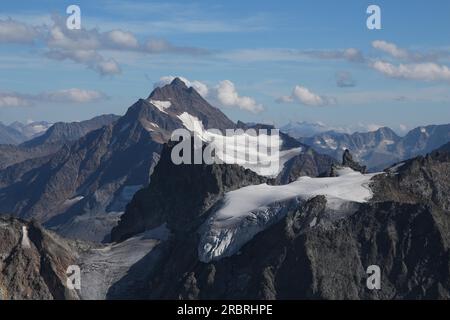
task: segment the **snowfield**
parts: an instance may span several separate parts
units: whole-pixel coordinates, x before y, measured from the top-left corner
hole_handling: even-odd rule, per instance
[[[157,228],[145,232],[120,243],[108,245],[102,248],[96,249],[92,249],[83,255],[81,261],[84,261],[80,267],[82,272],[81,277],[81,288],[80,295],[83,300],[102,300],[106,299],[109,289],[120,280],[129,273],[131,267],[149,254],[162,242],[166,241],[169,237],[170,233],[165,224]],[[139,279],[133,279],[132,281],[139,281]]]
[[[164,113],[168,113],[164,110],[171,107],[171,103],[172,102],[168,101],[152,100],[148,101],[152,104],[162,112]]]
[[[178,116],[186,129],[193,132],[203,141],[211,144],[216,152],[216,156],[224,163],[231,164],[238,164],[247,169],[249,169],[263,176],[271,177],[275,177],[280,173],[283,168],[285,163],[302,152],[302,147],[281,151],[280,150],[283,142],[279,135],[272,135],[266,134],[252,135],[242,131],[242,134],[230,135],[223,135],[219,132],[206,131],[201,121],[196,117],[184,112]]]
[[[252,239],[255,235],[283,217],[291,205],[295,205],[319,195],[324,195],[327,199],[327,205],[329,209],[338,212],[345,210],[347,204],[351,202],[363,203],[369,200],[373,195],[369,185],[371,178],[380,173],[368,174],[362,174],[349,168],[338,169],[338,176],[321,178],[301,177],[296,181],[286,185],[272,186],[266,184],[254,185],[229,192],[224,197],[222,207],[211,216],[200,229],[201,237],[198,252],[200,261],[205,262],[216,260],[233,255],[247,242]]]

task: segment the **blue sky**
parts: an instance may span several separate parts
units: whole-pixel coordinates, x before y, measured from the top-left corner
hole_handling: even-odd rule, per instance
[[[205,98],[220,108],[234,120],[269,122],[280,125],[290,121],[322,122],[332,127],[346,127],[361,131],[387,125],[400,132],[419,125],[450,122],[450,2],[445,0],[425,1],[226,1],[82,1],[2,1],[0,16],[0,121],[5,123],[30,120],[75,121],[106,113],[123,114],[135,100],[147,96],[163,76],[183,76],[193,85],[206,87]],[[82,30],[77,34],[65,29],[66,7],[72,4],[80,5]],[[366,9],[371,3],[381,7],[382,30],[368,30],[366,26]]]

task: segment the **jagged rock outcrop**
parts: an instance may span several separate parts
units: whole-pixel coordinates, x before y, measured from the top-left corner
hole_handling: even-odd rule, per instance
[[[349,150],[347,148],[344,152],[342,159],[342,165],[346,167],[348,167],[356,171],[358,171],[362,173],[366,173],[368,167],[360,165],[358,162],[354,161],[352,156]]]
[[[437,207],[445,211],[450,211],[450,152],[446,151],[444,147],[425,156],[420,156],[398,164],[386,170],[386,174],[375,177],[371,186],[375,193],[374,199],[377,201],[394,201],[404,203],[422,203]]]
[[[79,299],[76,291],[67,289],[66,284],[67,279],[66,272],[69,265],[75,264],[78,257],[77,246],[73,243],[45,230],[36,223],[17,219],[0,217],[0,299],[10,300],[35,299],[41,300],[58,299]]]
[[[352,156],[349,150],[347,149],[346,149],[342,157],[342,161],[341,165],[335,164],[331,165],[331,170],[329,174],[329,176],[333,177],[338,175],[338,171],[343,168],[349,168],[353,170],[364,174],[365,173],[367,172],[367,167],[365,166],[360,165],[357,161],[354,161]]]
[[[302,205],[277,224],[258,235],[240,250],[240,254],[211,263],[201,263],[195,257],[195,238],[191,237],[185,241],[173,244],[164,261],[157,267],[160,271],[150,281],[149,298],[198,299],[450,299],[450,281],[448,227],[449,220],[448,213],[435,211],[429,206],[388,202],[363,204],[357,212],[348,218],[331,223],[324,217],[326,200],[319,196]],[[366,269],[372,265],[378,265],[381,269],[381,290],[369,290],[366,284],[368,276]]]

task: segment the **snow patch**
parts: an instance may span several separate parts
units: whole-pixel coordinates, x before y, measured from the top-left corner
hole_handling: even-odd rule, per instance
[[[401,162],[397,164],[396,164],[393,166],[389,168],[388,167],[388,172],[391,173],[396,173],[394,174],[398,173],[398,169],[404,165],[405,163],[406,162]]]
[[[324,140],[327,146],[332,149],[335,150],[337,149],[337,145],[335,140],[331,138],[325,138]]]
[[[203,135],[205,131],[202,122],[196,117],[186,112],[181,113],[183,114],[178,115],[178,117],[182,122],[183,126],[187,129],[195,133],[200,137],[203,138]]]
[[[273,223],[283,217],[290,202],[302,202],[319,195],[327,196],[327,206],[331,209],[341,210],[347,202],[355,202],[362,203],[368,201],[373,195],[369,185],[371,178],[380,173],[368,174],[362,174],[349,168],[343,168],[337,171],[338,176],[322,178],[301,177],[296,181],[286,185],[278,186],[263,184],[250,186],[226,193],[224,197],[222,207],[211,216],[200,229],[201,233],[201,239],[198,250],[200,261],[207,262],[230,256],[236,253],[241,247],[258,233],[264,230]]]
[[[169,101],[154,100],[150,100],[151,105],[152,104],[163,113],[167,113],[166,110],[167,109],[171,107],[171,102]]]
[[[30,240],[28,236],[28,230],[26,226],[22,226],[22,239],[21,244],[22,248],[26,248],[27,249],[31,248],[31,244]]]
[[[147,131],[151,132],[152,131],[156,131],[154,130],[160,127],[155,123],[147,121],[146,120],[145,124],[143,124],[144,129]]]
[[[86,253],[82,260],[83,264],[80,267],[82,271],[82,275],[81,298],[87,300],[104,300],[110,287],[127,275],[131,267],[146,256],[162,242],[166,241],[170,237],[170,232],[167,228],[166,223],[156,228],[148,231],[119,243],[108,245],[102,248],[93,249]]]
[[[32,133],[35,134],[43,133],[43,132],[47,131],[48,127],[49,126],[45,126],[41,124],[36,124],[38,125],[34,125],[29,128]]]
[[[314,217],[312,221],[311,221],[309,225],[311,228],[315,226],[317,223],[317,217]]]
[[[302,148],[300,147],[282,151],[279,151],[283,142],[279,135],[268,135],[260,134],[257,136],[246,133],[238,135],[229,136],[205,130],[201,121],[196,117],[185,112],[178,116],[185,128],[193,132],[203,141],[211,144],[216,152],[216,156],[224,163],[232,164],[236,163],[247,169],[249,169],[263,176],[271,177],[275,177],[280,173],[283,168],[285,163],[302,152]],[[261,152],[261,150],[275,150],[278,152]],[[260,165],[263,163],[267,165]]]
[[[65,206],[71,206],[80,201],[84,199],[84,196],[79,196],[69,199],[65,200],[63,204]]]
[[[384,139],[386,140],[383,140],[382,139],[381,144],[388,145],[392,145],[396,143],[392,140]]]

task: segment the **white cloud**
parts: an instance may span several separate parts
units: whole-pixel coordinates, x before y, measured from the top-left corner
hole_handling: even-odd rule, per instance
[[[110,40],[112,44],[118,46],[118,47],[129,48],[137,48],[139,45],[139,43],[135,36],[131,33],[120,30],[113,30],[106,33],[107,38]]]
[[[364,125],[363,127],[364,127],[370,132],[376,131],[381,128],[384,127],[383,125],[371,123],[371,124]]]
[[[186,85],[186,86],[194,88],[201,96],[205,98],[207,97],[209,93],[209,89],[207,85],[199,81],[193,80],[195,81],[191,81],[183,77],[179,76],[162,76],[159,81],[154,84],[154,87],[161,87],[165,85],[169,84],[176,78],[178,78],[183,81]]]
[[[5,20],[0,20],[0,43],[32,43],[36,38],[38,34],[36,28],[27,25],[20,22],[15,21],[11,19]]]
[[[217,94],[217,98],[222,105],[228,107],[237,107],[243,110],[249,111],[255,113],[263,111],[264,109],[262,105],[257,103],[254,99],[246,96],[240,96],[237,91],[235,85],[231,81],[227,80],[222,80],[216,88]]]
[[[9,93],[0,93],[0,107],[24,107],[33,105],[37,103],[87,103],[102,100],[107,98],[106,95],[98,91],[74,88],[48,92],[44,92],[37,94]]]
[[[409,131],[408,130],[408,126],[404,124],[399,124],[399,127],[400,131],[405,132]]]
[[[450,68],[444,65],[440,65],[431,62],[427,63],[421,63],[403,64],[395,65],[391,63],[382,61],[374,61],[371,65],[372,68],[381,73],[389,77],[394,78],[410,80],[435,81],[450,81]]]
[[[240,49],[219,54],[218,56],[228,60],[237,61],[247,61],[251,62],[270,61],[296,61],[312,59],[327,60],[342,60],[357,63],[361,63],[365,61],[365,57],[360,50],[354,48],[350,48],[338,50],[302,50],[286,48],[259,48],[257,49]]]
[[[434,62],[436,63],[442,60],[444,61],[448,61],[450,57],[450,52],[447,48],[433,49],[426,52],[422,52],[401,48],[394,43],[389,42],[382,40],[377,40],[372,42],[372,47],[386,53],[392,57],[399,60],[408,62],[419,63]]]
[[[400,48],[395,44],[380,40],[377,40],[372,42],[372,46],[377,49],[389,54],[395,58],[401,59],[405,59],[409,58],[410,55],[408,51]]]
[[[102,75],[115,75],[121,73],[121,69],[117,62],[114,59],[110,58],[109,59],[105,58],[95,50],[51,50],[46,53],[46,57],[55,60],[70,60],[76,63],[83,64],[88,68],[93,70]]]
[[[19,95],[12,93],[0,93],[0,107],[17,107],[28,106],[29,102],[24,98]]]
[[[263,111],[264,107],[256,102],[253,98],[239,95],[235,86],[231,81],[227,80],[220,81],[218,85],[212,88],[202,82],[196,80],[192,81],[180,76],[162,76],[159,81],[154,84],[154,87],[161,87],[170,83],[176,78],[178,78],[184,82],[186,86],[194,88],[203,98],[208,98],[224,107],[235,107],[249,112],[256,113]]]
[[[163,39],[153,39],[144,41],[141,43],[133,33],[118,29],[114,29],[110,31],[101,32],[97,29],[90,29],[70,30],[66,27],[64,18],[57,16],[52,16],[52,25],[44,25],[39,27],[30,25],[10,19],[8,20],[0,20],[0,43],[11,43],[15,42],[25,44],[30,44],[34,42],[38,42],[44,46],[44,53],[47,58],[61,61],[66,60],[70,60],[76,63],[82,64],[102,75],[113,75],[121,73],[121,69],[117,61],[111,58],[105,57],[103,53],[113,51],[117,53],[124,52],[142,54],[159,54],[164,53],[188,55],[203,55],[209,53],[206,49],[184,46],[177,46]]]
[[[278,102],[285,103],[291,103],[297,101],[304,105],[309,106],[325,106],[335,104],[336,100],[333,98],[317,94],[313,92],[307,88],[299,85],[296,85],[293,90],[292,94],[289,96],[283,96],[277,99]]]
[[[112,75],[119,74],[121,73],[121,69],[117,62],[114,59],[110,58],[106,60],[98,61],[93,67],[93,69],[98,71],[101,75]]]
[[[106,96],[102,93],[97,91],[91,90],[87,90],[76,88],[70,88],[72,89],[67,89],[53,92],[43,93],[38,97],[43,101],[56,102],[66,102],[81,103],[85,103],[92,102],[104,99]]]

